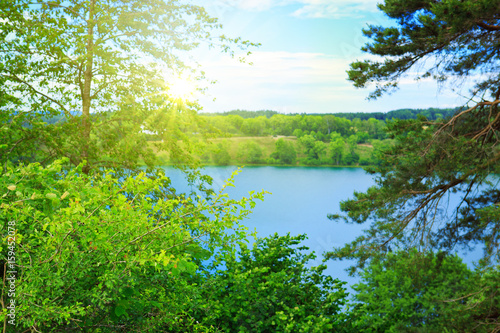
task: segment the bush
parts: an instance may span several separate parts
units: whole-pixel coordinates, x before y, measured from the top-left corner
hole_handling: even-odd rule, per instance
[[[254,141],[249,141],[239,145],[238,150],[237,157],[240,163],[256,164],[262,162],[262,148]]]
[[[226,332],[329,332],[339,330],[346,319],[341,310],[346,301],[347,294],[343,286],[345,282],[323,275],[326,265],[311,268],[305,267],[308,261],[315,258],[314,253],[304,254],[308,247],[297,247],[305,238],[305,234],[294,237],[289,235],[281,237],[275,234],[266,238],[258,239],[251,250],[242,245],[238,256],[227,254],[221,264],[222,269],[212,276],[212,281],[203,287],[204,295],[207,303],[204,310],[198,313],[198,320],[208,326],[220,327]]]
[[[231,158],[228,151],[228,145],[227,141],[222,141],[224,142],[220,142],[213,148],[212,153],[212,158],[215,164],[220,165],[229,165],[231,161]]]
[[[172,331],[175,325],[179,332],[185,332],[196,326],[186,313],[193,305],[185,301],[185,295],[195,295],[200,292],[190,281],[194,280],[201,261],[211,258],[216,249],[231,252],[236,243],[246,238],[246,228],[238,223],[250,212],[253,200],[244,199],[237,201],[228,199],[222,193],[209,195],[205,198],[198,196],[176,195],[170,184],[169,178],[159,171],[148,176],[142,173],[124,179],[106,171],[96,176],[84,176],[81,166],[68,171],[62,169],[63,161],[59,161],[46,167],[35,164],[17,167],[0,168],[0,219],[2,238],[11,237],[11,242],[2,244],[0,250],[1,268],[5,263],[16,279],[15,298],[2,294],[2,304],[16,300],[16,331],[94,331],[96,327],[102,327],[103,332],[130,331],[146,331],[155,327],[162,331]],[[7,313],[4,308],[0,318],[5,321]],[[8,262],[13,254],[16,262]],[[252,197],[262,198],[261,193]]]
[[[474,283],[473,274],[458,256],[444,253],[422,253],[414,249],[394,253],[388,253],[384,259],[374,260],[361,274],[361,282],[352,287],[358,293],[354,295],[355,301],[359,302],[353,313],[357,320],[359,331],[365,332],[444,332],[457,330],[462,333],[467,331],[468,312],[456,311],[458,303],[464,303],[463,296],[467,295],[470,285]],[[448,302],[453,299],[458,299],[457,303]]]

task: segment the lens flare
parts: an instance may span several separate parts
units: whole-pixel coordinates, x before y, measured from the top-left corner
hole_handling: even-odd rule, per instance
[[[196,91],[195,84],[191,80],[179,77],[170,78],[167,82],[167,92],[166,90],[167,95],[173,99],[187,100],[192,99]]]

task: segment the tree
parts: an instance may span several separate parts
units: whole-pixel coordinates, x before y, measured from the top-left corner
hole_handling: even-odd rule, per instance
[[[366,132],[358,132],[355,134],[356,138],[356,143],[365,143],[369,141],[370,137],[370,135]]]
[[[276,150],[272,155],[272,157],[274,157],[279,160],[280,164],[295,164],[297,155],[294,147],[292,142],[288,141],[286,141],[282,138],[281,138],[277,140],[275,144]]]
[[[304,148],[306,156],[305,163],[309,165],[318,165],[322,163],[322,158],[326,149],[326,143],[319,141],[317,141],[312,135],[308,134],[299,138],[299,142]]]
[[[239,145],[238,150],[237,157],[241,163],[246,163],[255,164],[261,162],[262,154],[262,149],[258,143],[252,140]]]
[[[50,135],[41,136],[39,146],[40,162],[65,155],[73,166],[87,161],[83,171],[88,172],[92,167],[113,166],[135,167],[141,159],[149,165],[154,164],[154,156],[143,135],[145,131],[155,133],[164,141],[156,146],[173,154],[181,157],[184,150],[178,143],[179,139],[189,139],[181,129],[187,122],[199,126],[199,133],[204,126],[196,116],[196,104],[183,104],[168,98],[169,94],[167,83],[180,71],[190,69],[182,62],[181,53],[191,50],[204,41],[213,44],[217,43],[228,52],[234,41],[225,37],[218,38],[219,42],[212,42],[215,37],[213,31],[219,27],[216,19],[209,16],[202,7],[175,1],[155,0],[151,1],[135,0],[124,2],[108,0],[35,1],[21,0],[5,0],[0,5],[0,40],[0,75],[5,82],[1,89],[9,96],[23,96],[21,105],[5,105],[3,109],[14,108],[17,113],[40,114],[47,118],[64,114],[64,120],[55,131],[65,134],[54,138]],[[189,144],[182,147],[189,149]]]
[[[459,244],[467,248],[478,242],[486,246],[484,264],[498,262],[499,234],[500,209],[497,204],[500,200],[500,193],[489,175],[499,172],[498,130],[500,126],[500,114],[498,110],[500,85],[498,72],[491,69],[498,65],[498,45],[492,42],[497,30],[499,1],[410,1],[389,0],[378,7],[396,21],[396,26],[387,28],[370,26],[364,33],[373,40],[363,48],[366,52],[386,57],[384,62],[365,61],[352,63],[349,76],[356,86],[363,87],[371,82],[378,82],[374,97],[396,85],[397,80],[419,61],[434,56],[433,66],[427,73],[436,73],[438,80],[450,75],[468,76],[477,71],[489,72],[488,79],[477,82],[475,93],[492,93],[493,101],[484,100],[457,113],[451,119],[430,121],[424,118],[389,121],[388,134],[396,143],[381,154],[381,165],[368,169],[377,174],[377,184],[364,193],[355,193],[355,198],[344,202],[341,207],[348,215],[348,220],[360,223],[375,220],[366,234],[352,243],[330,253],[328,257],[357,258],[360,267],[373,256],[382,255],[392,244],[425,245],[449,251]],[[458,192],[462,200],[453,210],[453,217],[446,219],[437,206],[452,192]]]
[[[358,162],[360,158],[358,154],[356,153],[357,143],[358,138],[357,135],[350,135],[347,140],[348,146],[348,151],[343,157],[343,162],[347,165],[352,165],[358,163]]]
[[[228,151],[229,147],[229,142],[226,140],[221,141],[223,142],[218,142],[217,145],[212,148],[212,158],[213,162],[217,165],[229,165],[231,161],[231,157]]]
[[[231,252],[237,243],[246,241],[246,227],[238,223],[250,212],[256,198],[263,198],[261,193],[239,200],[228,199],[223,190],[204,199],[199,196],[177,195],[170,190],[170,181],[163,173],[152,179],[143,174],[123,180],[108,172],[93,176],[83,175],[81,165],[64,173],[62,166],[66,161],[58,161],[44,168],[37,163],[15,168],[0,168],[0,197],[2,234],[9,238],[9,242],[3,242],[0,251],[1,273],[8,278],[15,277],[14,296],[2,291],[0,319],[6,324],[9,319],[7,306],[15,300],[15,329],[8,323],[8,331],[94,331],[96,327],[108,332],[125,331],[193,331],[196,324],[187,314],[193,304],[186,304],[186,295],[196,296],[199,291],[193,284],[199,268],[204,266],[203,260],[212,258],[217,251]],[[3,291],[7,291],[10,284],[4,278]]]
[[[375,82],[375,91],[369,96],[375,98],[397,87],[398,80],[415,68],[426,68],[419,77],[431,76],[440,82],[450,77],[476,80],[470,103],[450,118],[431,121],[422,116],[417,119],[397,120],[388,123],[388,134],[396,143],[382,152],[380,165],[368,170],[377,174],[376,185],[361,193],[356,192],[353,199],[343,202],[340,207],[347,215],[347,221],[359,223],[370,221],[371,225],[364,235],[352,242],[327,254],[327,258],[357,258],[357,267],[362,267],[369,261],[382,257],[390,248],[419,246],[449,251],[460,245],[467,249],[477,244],[484,245],[485,249],[482,265],[497,265],[499,260],[500,235],[497,231],[500,226],[500,193],[491,175],[499,172],[500,151],[498,147],[500,80],[497,69],[499,47],[496,40],[499,29],[499,15],[500,1],[465,0],[433,1],[429,0],[419,1],[387,0],[378,7],[396,22],[390,27],[371,26],[363,33],[372,40],[362,49],[370,54],[384,57],[383,61],[358,61],[353,63],[348,74],[356,87],[364,87]],[[461,199],[451,208],[448,216],[439,209],[440,202],[446,201],[451,192]],[[419,66],[428,59],[430,65]]]
[[[303,131],[301,129],[297,128],[293,131],[293,136],[297,137],[295,138],[300,138],[304,135],[305,135]]]
[[[345,147],[345,142],[343,138],[337,132],[333,132],[331,135],[331,140],[329,146],[330,153],[331,159],[333,164],[340,165],[342,160],[343,160]]]
[[[458,256],[444,253],[423,253],[413,249],[406,251],[391,252],[382,261],[373,261],[361,274],[361,281],[352,287],[356,291],[353,301],[358,302],[352,313],[356,319],[358,330],[364,332],[439,332],[454,331],[463,332],[469,330],[472,312],[459,311],[456,303],[447,301],[454,299],[458,299],[457,303],[466,303],[459,299],[468,293],[469,287],[473,282],[474,274],[467,267]]]
[[[498,46],[494,38],[499,30],[498,23],[500,2],[496,0],[460,0],[438,1],[427,0],[419,1],[387,0],[378,7],[390,18],[396,21],[396,25],[389,27],[375,26],[371,25],[362,32],[373,41],[365,45],[362,50],[369,53],[383,57],[383,61],[364,60],[352,63],[348,75],[356,87],[364,87],[375,82],[376,88],[369,96],[375,98],[397,87],[399,79],[406,74],[410,68],[416,67],[427,60],[431,60],[432,65],[425,66],[425,71],[416,78],[432,77],[441,82],[451,77],[464,79],[476,72],[484,74],[476,79],[476,94],[480,95],[489,91],[498,99],[500,81],[496,69],[498,58],[497,52]]]
[[[36,153],[37,147],[31,144],[26,144],[31,140],[40,135],[41,131],[39,123],[41,122],[41,115],[35,115],[29,119],[32,128],[26,128],[25,124],[27,116],[20,112],[5,108],[9,105],[20,106],[20,99],[8,95],[0,88],[0,150],[0,163],[2,165],[8,161],[12,161],[16,162],[32,160]],[[0,77],[0,87],[5,85],[6,80]]]
[[[268,118],[264,116],[259,116],[255,118],[248,118],[244,120],[241,126],[241,130],[245,135],[252,136],[261,136],[265,134],[266,133],[267,125],[269,122]]]
[[[256,241],[250,250],[246,245],[241,247],[238,256],[222,254],[221,269],[217,271],[203,288],[206,305],[200,308],[197,318],[203,324],[221,328],[225,332],[324,332],[329,331],[340,332],[347,317],[341,313],[342,306],[346,303],[347,292],[343,286],[345,283],[324,274],[325,265],[308,268],[306,265],[308,261],[315,258],[314,253],[304,254],[308,247],[297,247],[305,238],[304,234],[294,237],[287,235],[281,237],[276,234]]]
[[[372,118],[369,118],[366,122],[368,129],[367,127],[368,132],[372,139],[384,139],[385,137],[385,131],[384,133],[385,126],[385,122],[383,121]]]

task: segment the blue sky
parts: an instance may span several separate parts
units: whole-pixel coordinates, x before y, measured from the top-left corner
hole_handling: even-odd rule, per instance
[[[203,52],[196,56],[209,79],[218,81],[207,89],[207,95],[199,98],[205,112],[220,112],[235,109],[257,110],[268,109],[286,113],[375,112],[406,108],[449,107],[462,105],[466,100],[460,95],[467,95],[467,90],[458,88],[458,93],[448,87],[439,87],[432,80],[415,82],[410,76],[403,80],[397,93],[372,101],[366,101],[370,89],[355,89],[347,79],[346,71],[350,62],[367,57],[359,50],[366,41],[360,30],[370,24],[388,25],[390,21],[377,9],[375,0],[195,0],[194,2],[203,6],[224,25],[222,33],[232,37],[237,37],[263,44],[246,59],[254,65],[241,63],[227,55],[216,52]]]

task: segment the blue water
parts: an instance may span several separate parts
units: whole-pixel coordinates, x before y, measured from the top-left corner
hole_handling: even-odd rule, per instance
[[[373,177],[360,168],[323,168],[277,167],[246,167],[235,178],[235,187],[227,188],[227,193],[235,199],[247,196],[249,191],[256,191],[265,190],[272,193],[265,196],[264,202],[258,201],[253,213],[243,223],[251,230],[255,229],[260,237],[267,236],[276,232],[281,235],[286,235],[289,231],[290,235],[307,234],[308,238],[303,244],[307,246],[317,254],[317,259],[309,263],[314,266],[321,264],[323,253],[353,240],[360,234],[364,226],[334,222],[328,219],[327,215],[333,213],[340,213],[339,202],[347,199],[356,191],[363,191],[374,184]],[[352,263],[347,261],[329,261],[326,273],[350,284],[357,282],[356,278],[349,277],[344,270]],[[202,171],[214,179],[214,189],[220,189],[236,167],[207,167]],[[172,180],[173,186],[181,190],[187,190],[181,171],[167,167],[166,171]]]
[[[258,201],[253,213],[243,223],[251,230],[255,229],[261,238],[276,233],[285,236],[288,232],[292,235],[307,234],[308,238],[303,244],[307,246],[316,253],[317,259],[309,263],[314,267],[322,263],[322,256],[324,252],[343,245],[354,240],[368,225],[347,224],[343,222],[335,222],[328,219],[327,214],[340,213],[339,203],[352,197],[354,191],[364,191],[374,184],[374,176],[367,174],[362,168],[327,168],[291,167],[246,167],[235,178],[235,187],[228,187],[227,192],[231,198],[237,199],[248,195],[248,191],[256,191],[265,190],[272,193],[265,196],[264,202]],[[348,283],[349,286],[359,281],[357,277],[349,277],[345,269],[354,263],[350,261],[331,261],[327,262],[328,268],[325,273]],[[237,167],[230,167],[207,167],[201,172],[212,177],[214,181],[213,188],[219,190]],[[171,178],[173,186],[181,191],[189,190],[184,179],[182,172],[174,168],[166,167],[167,175]],[[442,201],[440,205],[443,212],[450,211],[450,207],[455,207],[459,202],[459,195],[455,194]],[[466,255],[465,260],[469,265],[483,254],[481,248]]]

